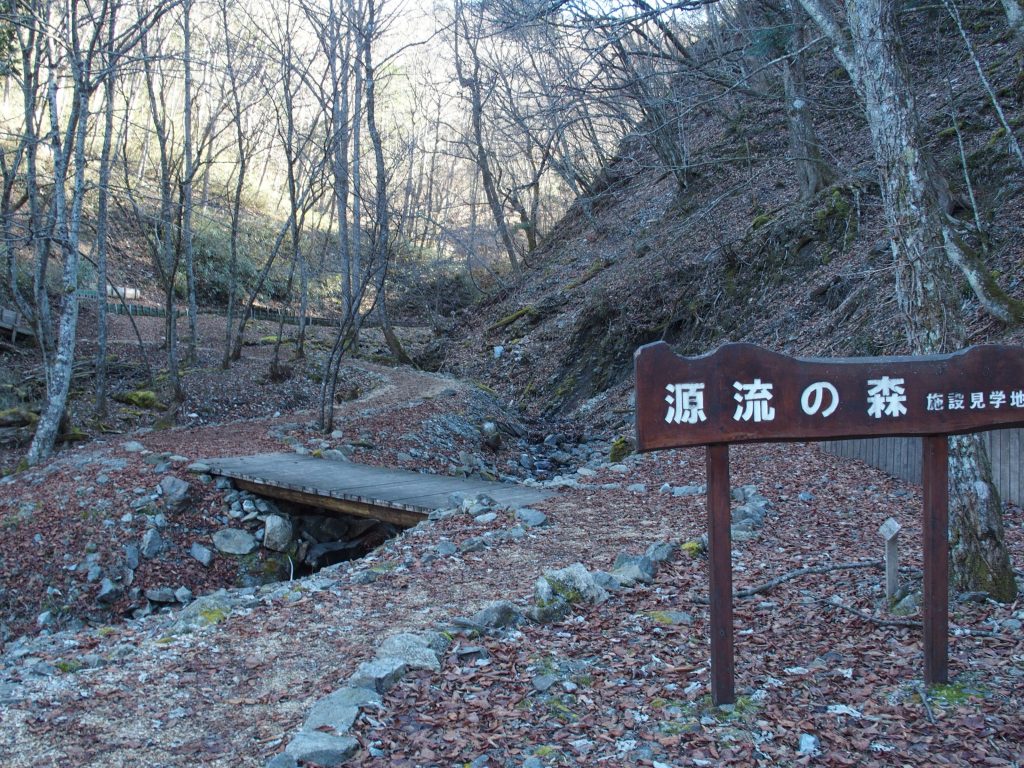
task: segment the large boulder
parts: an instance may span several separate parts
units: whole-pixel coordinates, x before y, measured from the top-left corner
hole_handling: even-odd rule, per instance
[[[267,548],[279,552],[287,551],[291,547],[293,534],[293,527],[290,519],[281,515],[271,514],[266,518],[263,545]]]
[[[227,528],[220,530],[213,534],[213,542],[216,549],[222,553],[236,555],[248,555],[257,548],[258,544],[254,536],[246,530]]]

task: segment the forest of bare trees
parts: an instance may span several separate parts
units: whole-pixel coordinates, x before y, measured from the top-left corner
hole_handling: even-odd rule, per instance
[[[532,260],[561,215],[573,204],[587,217],[624,138],[642,141],[682,195],[704,165],[736,158],[694,157],[688,132],[696,114],[740,114],[743,99],[785,105],[793,167],[802,199],[813,199],[837,174],[817,138],[804,75],[810,57],[832,56],[849,76],[870,134],[891,242],[894,282],[909,353],[958,350],[968,339],[958,302],[964,284],[994,319],[1019,322],[1022,308],[1000,290],[965,244],[981,236],[978,216],[955,215],[948,184],[922,141],[913,84],[901,46],[899,6],[888,0],[836,4],[819,0],[581,3],[456,0],[427,9],[390,0],[292,0],[246,3],[229,0],[2,0],[0,20],[3,126],[0,144],[3,299],[33,324],[44,361],[47,399],[27,456],[33,465],[51,454],[67,404],[82,291],[107,296],[111,270],[128,257],[114,232],[135,231],[161,287],[167,321],[163,363],[175,398],[183,397],[182,365],[196,356],[196,318],[200,302],[224,308],[223,366],[240,357],[252,306],[273,300],[304,319],[313,303],[330,309],[340,326],[322,378],[320,427],[330,431],[338,369],[346,349],[372,310],[387,324],[389,292],[413,291],[431,271],[453,270],[500,285]],[[954,555],[963,581],[1009,598],[1015,584],[1002,539],[998,495],[988,492],[987,461],[977,440],[959,438],[954,456]],[[945,0],[940,11],[961,35],[965,59],[977,65],[978,89],[1000,104],[975,56],[954,0]],[[106,408],[104,302],[99,301],[96,410]],[[1016,0],[1004,0],[1005,24],[1019,35],[1021,14]],[[1024,164],[1011,125],[1002,139]],[[178,340],[177,311],[189,317],[187,338]]]

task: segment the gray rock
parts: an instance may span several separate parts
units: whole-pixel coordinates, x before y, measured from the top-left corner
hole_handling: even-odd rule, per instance
[[[163,604],[169,604],[177,602],[177,599],[174,590],[165,587],[147,589],[144,592],[145,597],[152,602]]]
[[[380,696],[374,691],[364,688],[350,688],[346,687],[338,690],[317,702],[310,711],[302,727],[303,732],[324,732],[324,729],[329,729],[336,735],[343,735],[349,731],[358,715],[361,707],[370,706],[380,707],[381,703]]]
[[[818,753],[819,749],[819,739],[813,735],[805,733],[801,733],[799,739],[798,754],[803,755],[814,755]]]
[[[664,542],[657,542],[650,545],[645,552],[645,556],[650,559],[653,563],[670,562],[674,560],[678,554],[679,549],[678,544],[666,541]]]
[[[213,542],[216,549],[223,553],[235,555],[247,555],[256,549],[258,545],[252,534],[244,530],[227,528],[220,530],[213,534]]]
[[[299,768],[298,763],[294,757],[285,753],[281,753],[273,757],[265,764],[265,768]]]
[[[99,581],[102,577],[102,570],[100,566],[95,564],[88,567],[86,579],[88,583],[93,583]]]
[[[44,628],[50,625],[53,621],[53,613],[50,611],[44,611],[37,616],[36,625],[41,628]]]
[[[486,549],[487,545],[486,541],[480,537],[473,537],[464,541],[459,548],[462,553],[469,553],[478,552]]]
[[[633,493],[637,493],[642,494],[647,492],[647,486],[642,483],[634,483],[636,484],[631,484],[626,487],[626,490]]]
[[[194,462],[186,467],[186,471],[195,474],[209,474],[212,468],[209,464],[202,462]]]
[[[357,688],[367,688],[382,693],[390,689],[404,675],[408,668],[403,659],[387,657],[361,663],[349,679],[349,686]]]
[[[922,596],[920,592],[915,591],[908,594],[893,606],[891,610],[893,614],[904,616],[916,614],[919,609]]]
[[[501,446],[501,434],[499,429],[495,422],[488,421],[483,424],[481,431],[484,443],[491,451],[497,451]]]
[[[438,556],[449,556],[454,555],[458,551],[456,545],[449,540],[442,540],[435,546],[434,550]]]
[[[157,528],[150,528],[144,534],[141,542],[140,553],[144,558],[151,559],[157,556],[164,551],[165,545]]]
[[[557,681],[557,678],[553,675],[547,674],[533,676],[532,683],[534,689],[539,692],[545,692],[551,688]]]
[[[356,739],[349,736],[334,736],[322,733],[304,731],[297,734],[289,743],[286,749],[286,754],[300,762],[314,763],[325,768],[336,768],[355,755],[359,748],[359,743]]]
[[[101,583],[99,592],[96,599],[101,604],[110,604],[115,602],[123,596],[124,592],[123,588],[116,584],[110,578],[104,578]]]
[[[291,546],[293,534],[293,527],[290,519],[280,515],[270,514],[265,521],[265,530],[263,541],[265,547],[274,551],[284,552]]]
[[[130,453],[140,453],[146,450],[144,445],[136,441],[129,441],[122,444],[122,449]]]
[[[702,486],[684,486],[674,487],[672,490],[672,496],[679,497],[699,495],[706,493],[706,486],[700,485]]]
[[[135,544],[129,544],[124,546],[125,565],[130,569],[134,570],[138,568],[140,563],[140,550]]]
[[[162,478],[158,486],[158,490],[163,499],[164,504],[166,509],[171,512],[177,512],[185,508],[189,502],[190,484],[172,475],[168,475]]]
[[[174,596],[178,603],[187,604],[191,602],[193,598],[193,594],[191,590],[183,586],[174,591]]]
[[[645,556],[638,556],[620,553],[615,560],[611,574],[622,586],[630,586],[638,582],[645,583],[652,582],[656,573],[656,567],[653,561]]]
[[[472,617],[471,622],[476,625],[490,629],[497,629],[516,626],[525,619],[524,615],[514,603],[506,600],[491,602]]]
[[[497,514],[493,512],[487,512],[479,515],[474,518],[475,522],[479,524],[488,524],[494,522],[497,518]]]
[[[189,554],[196,560],[206,567],[208,567],[212,564],[214,557],[214,552],[197,542],[194,542],[189,550]]]
[[[547,522],[547,518],[545,514],[540,511],[524,507],[516,510],[515,515],[517,520],[527,527],[539,527],[544,526]]]
[[[178,615],[175,626],[178,630],[189,630],[214,625],[231,615],[232,603],[225,595],[215,593],[200,597],[185,607]]]
[[[378,656],[383,659],[388,658],[401,660],[408,669],[425,669],[433,671],[440,671],[440,663],[437,653],[430,647],[427,639],[419,635],[408,633],[400,633],[389,637],[383,642],[378,650]]]
[[[561,569],[548,571],[536,582],[535,595],[538,603],[543,605],[554,601],[556,597],[561,597],[569,602],[580,600],[588,603],[599,604],[607,600],[609,596],[607,591],[597,584],[593,576],[582,564],[578,562]]]

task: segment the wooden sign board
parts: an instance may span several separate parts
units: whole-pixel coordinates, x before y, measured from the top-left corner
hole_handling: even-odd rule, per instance
[[[1024,347],[978,346],[950,355],[832,359],[793,358],[749,344],[726,344],[707,356],[678,358],[663,341],[642,347],[635,353],[637,449],[641,451],[700,445],[707,446],[712,666],[712,697],[717,705],[734,702],[730,501],[728,443],[836,439],[873,436],[923,435],[924,650],[926,682],[948,681],[948,435],[1024,425]]]
[[[978,346],[952,355],[931,356],[830,359],[792,358],[749,344],[728,344],[707,355],[688,359],[676,356],[664,342],[642,346],[635,355],[637,398],[637,448],[641,450],[721,443],[835,439],[874,436],[953,434],[1024,425],[1024,349],[1006,346]]]

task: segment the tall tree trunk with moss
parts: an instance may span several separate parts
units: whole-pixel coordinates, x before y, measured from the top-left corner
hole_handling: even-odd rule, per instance
[[[913,92],[903,57],[895,3],[890,0],[852,0],[847,5],[846,25],[842,25],[819,0],[799,0],[832,41],[834,49],[863,99],[881,184],[885,214],[891,237],[896,294],[910,351],[916,354],[947,352],[961,348],[967,340],[961,310],[956,271],[965,257],[953,223],[946,215],[944,202],[949,188],[925,153]],[[951,558],[954,583],[961,589],[986,591],[998,600],[1014,600],[1017,590],[1005,543],[999,496],[992,483],[991,470],[983,445],[976,436],[954,438],[950,454]]]

